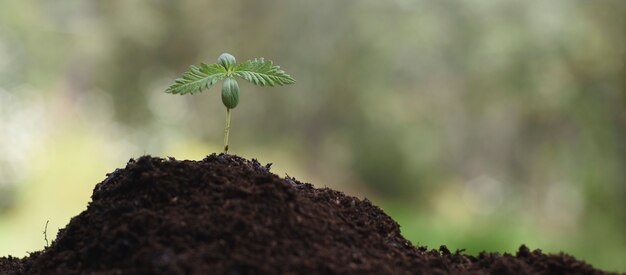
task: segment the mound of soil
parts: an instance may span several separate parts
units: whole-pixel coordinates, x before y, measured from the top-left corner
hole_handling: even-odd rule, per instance
[[[379,208],[370,203],[327,188],[318,189],[289,177],[281,178],[270,172],[270,165],[262,166],[256,160],[249,161],[236,156],[214,154],[201,161],[180,161],[146,156],[129,162],[126,168],[117,170],[96,186],[87,209],[69,222],[50,246],[23,259],[8,257],[0,258],[0,274],[423,274],[447,274],[451,273],[482,274],[603,274],[589,265],[565,254],[546,255],[537,250],[532,252],[523,245],[515,255],[491,253],[482,253],[477,256],[467,256],[458,251],[452,253],[443,246],[438,250],[415,247],[400,234],[399,225]]]

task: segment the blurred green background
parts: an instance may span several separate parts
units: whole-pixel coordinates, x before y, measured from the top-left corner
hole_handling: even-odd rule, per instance
[[[0,1],[0,255],[24,256],[45,246],[42,230],[49,219],[48,239],[85,208],[94,185],[104,179],[106,173],[141,155],[197,159],[221,150],[225,113],[217,87],[196,96],[172,96],[162,91],[191,64],[213,63],[221,52],[230,52],[242,61],[259,56],[273,60],[299,81],[295,85],[270,89],[241,82],[241,103],[232,116],[231,152],[273,164],[274,172],[372,200],[400,223],[404,235],[417,245],[483,251],[515,252],[521,243],[548,252],[566,252],[608,271],[626,271],[626,80],[626,2],[618,0],[490,1],[415,0],[219,1]]]

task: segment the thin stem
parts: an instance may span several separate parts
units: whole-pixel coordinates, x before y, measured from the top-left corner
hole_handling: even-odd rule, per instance
[[[224,153],[227,153],[229,148],[228,145],[229,136],[230,126],[230,108],[227,108],[226,125],[224,132],[225,136],[224,137]]]
[[[47,229],[49,221],[50,220],[47,220],[45,226],[43,233],[45,242],[46,242],[46,245],[45,247],[46,249],[49,245],[47,237]]]

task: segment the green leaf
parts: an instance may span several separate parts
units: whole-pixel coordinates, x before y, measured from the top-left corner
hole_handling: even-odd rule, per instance
[[[193,94],[197,92],[201,92],[207,89],[225,77],[227,72],[225,68],[218,64],[211,64],[209,65],[201,63],[200,67],[190,66],[189,70],[183,74],[180,78],[176,79],[174,84],[167,88],[165,92],[173,94]]]
[[[271,86],[292,84],[296,81],[277,66],[273,65],[272,61],[259,58],[260,59],[249,60],[244,63],[237,65],[234,70],[234,74],[239,76],[259,86]]]

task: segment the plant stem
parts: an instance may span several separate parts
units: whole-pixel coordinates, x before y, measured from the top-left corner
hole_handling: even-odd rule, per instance
[[[229,136],[230,126],[230,108],[227,108],[226,125],[224,132],[225,136],[224,137],[224,153],[227,153],[229,148],[228,145]]]

